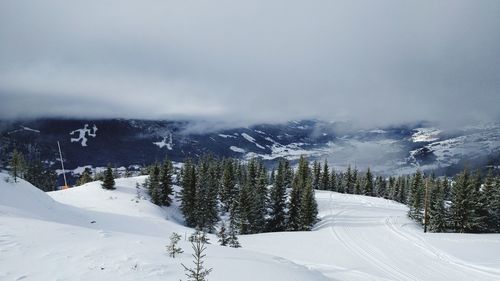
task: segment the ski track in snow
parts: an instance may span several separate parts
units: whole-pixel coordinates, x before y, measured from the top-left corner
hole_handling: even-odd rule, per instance
[[[395,236],[388,240],[394,241],[397,239],[406,241],[406,245],[412,248],[412,256],[423,255],[428,256],[428,260],[435,260],[435,266],[426,265],[419,270],[414,270],[412,275],[408,270],[402,270],[403,267],[398,267],[398,262],[409,258],[405,257],[396,258],[397,249],[390,249],[394,247],[399,247],[400,243],[387,243],[379,244],[371,242],[357,234],[355,230],[355,223],[351,223],[346,226],[338,226],[334,223],[342,216],[356,213],[355,209],[345,209],[341,207],[337,213],[333,214],[334,209],[333,202],[334,193],[331,193],[330,198],[331,224],[329,228],[333,236],[341,242],[348,251],[356,254],[361,258],[373,265],[376,269],[381,271],[393,280],[428,280],[427,277],[419,276],[421,272],[434,277],[442,275],[443,280],[449,278],[449,273],[454,272],[461,276],[465,273],[480,274],[480,278],[471,276],[469,280],[491,280],[489,278],[495,278],[493,280],[500,280],[500,271],[492,268],[475,266],[467,263],[433,246],[415,232],[407,232],[404,228],[405,224],[398,223],[398,216],[388,216],[382,219],[377,218],[368,221],[381,225],[388,236]],[[388,260],[389,255],[395,257]],[[419,264],[415,264],[415,268],[419,268]],[[461,280],[452,278],[448,280]],[[363,218],[357,221],[363,222]]]

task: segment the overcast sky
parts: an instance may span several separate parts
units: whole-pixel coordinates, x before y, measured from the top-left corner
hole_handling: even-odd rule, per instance
[[[348,120],[367,126],[380,126],[424,120],[437,121],[445,125],[460,125],[478,121],[500,120],[500,1],[425,0],[307,1],[279,0],[226,1],[212,0],[152,0],[130,1],[126,0],[40,1],[1,0],[0,8],[0,118],[54,116],[88,117],[175,118],[192,118],[248,124],[258,122],[273,122],[312,117],[333,121]]]

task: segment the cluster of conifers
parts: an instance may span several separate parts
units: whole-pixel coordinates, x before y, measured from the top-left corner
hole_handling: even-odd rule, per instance
[[[241,234],[291,230],[289,231],[310,230],[317,220],[317,204],[314,197],[312,173],[306,158],[300,158],[298,170],[294,172],[287,160],[280,161],[277,170],[269,174],[261,161],[253,159],[246,163],[233,159],[219,159],[205,155],[195,164],[190,159],[186,161],[180,173],[180,184],[182,188],[180,194],[181,206],[187,225],[209,232],[213,231],[221,221],[229,221],[229,233],[236,231]]]

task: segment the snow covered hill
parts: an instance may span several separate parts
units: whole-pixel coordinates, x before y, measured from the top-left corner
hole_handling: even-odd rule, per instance
[[[321,191],[316,191],[321,219],[312,232],[274,233],[240,236],[243,248],[237,249],[217,246],[215,236],[209,236],[213,244],[208,247],[207,264],[214,269],[208,280],[224,281],[229,280],[398,280],[500,280],[500,234],[424,234],[416,224],[406,218],[406,206],[383,199]],[[165,250],[169,235],[174,231],[186,236],[193,231],[181,224],[177,205],[162,209],[145,200],[144,191],[136,189],[136,183],[141,183],[145,177],[118,179],[116,191],[103,190],[97,182],[66,190],[44,193],[22,180],[17,184],[5,182],[6,175],[0,172],[0,280],[185,280],[180,263],[190,264],[190,244],[184,240],[179,243],[185,252],[178,259],[169,258]]]
[[[67,190],[45,194],[22,179],[18,184],[4,182],[6,175],[0,173],[0,280],[128,280],[176,280],[185,279],[181,263],[191,265],[191,251],[190,244],[183,240],[179,245],[186,251],[179,258],[173,259],[167,255],[165,247],[169,242],[168,237],[175,231],[187,237],[193,230],[176,223],[177,212],[175,207],[165,210],[153,205],[147,200],[138,198],[135,183],[143,181],[142,177],[117,180],[117,189],[113,191],[103,190],[97,182]],[[291,262],[283,258],[247,250],[216,246],[216,237],[210,236],[213,245],[208,245],[206,265],[214,268],[209,280],[329,280],[319,272]]]

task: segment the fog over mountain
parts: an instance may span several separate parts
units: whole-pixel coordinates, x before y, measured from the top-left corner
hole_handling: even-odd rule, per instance
[[[202,120],[198,129],[216,126],[234,127],[265,122],[275,123],[294,119],[315,118],[331,121],[349,121],[362,127],[372,127],[422,121],[436,122],[443,126],[453,126],[499,120],[500,60],[500,1],[409,1],[391,0],[369,1],[253,1],[249,3],[230,1],[60,1],[7,1],[0,2],[0,118],[37,117],[188,119]]]

